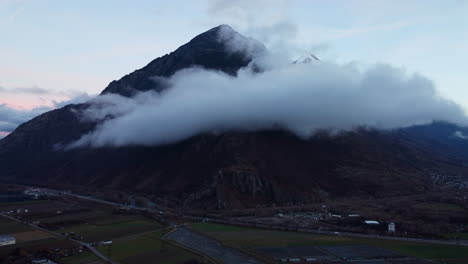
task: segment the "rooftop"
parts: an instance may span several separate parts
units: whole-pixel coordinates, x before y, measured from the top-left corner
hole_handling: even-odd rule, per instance
[[[13,236],[7,235],[0,235],[0,242],[8,241],[12,240],[16,240],[15,239]]]

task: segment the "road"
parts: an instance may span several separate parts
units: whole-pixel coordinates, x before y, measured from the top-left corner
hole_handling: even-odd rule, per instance
[[[224,246],[219,242],[215,240],[194,232],[184,227],[178,228],[174,231],[168,234],[165,238],[174,241],[178,244],[207,256],[212,259],[221,261],[221,263],[228,264],[237,264],[241,263],[250,264],[260,264],[260,262],[252,257],[234,249],[228,248]]]
[[[44,228],[38,226],[31,223],[26,224],[35,229],[49,233],[55,236],[70,240],[79,244],[85,247],[101,259],[107,263],[116,264],[120,264],[117,262],[113,261],[102,254],[96,249],[89,244],[84,242],[69,238],[68,238],[61,234]],[[22,224],[24,223],[20,220],[6,214],[0,213],[0,216],[20,223]]]

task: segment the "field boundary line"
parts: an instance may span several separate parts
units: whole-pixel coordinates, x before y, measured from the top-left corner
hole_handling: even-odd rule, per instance
[[[218,264],[222,264],[222,263],[207,255],[203,254],[203,253],[198,251],[184,246],[167,239],[167,236],[176,231],[177,231],[177,228],[175,228],[161,237],[162,240],[167,242],[173,245],[181,248],[196,254],[206,258],[213,263]]]

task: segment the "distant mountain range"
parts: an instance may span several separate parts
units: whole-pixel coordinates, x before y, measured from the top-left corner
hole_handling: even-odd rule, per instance
[[[89,103],[66,106],[43,114],[21,125],[12,133],[0,141],[0,180],[44,185],[61,188],[83,187],[144,193],[173,200],[181,206],[193,208],[239,208],[278,204],[294,204],[319,201],[336,197],[382,197],[467,188],[468,184],[468,130],[453,124],[441,122],[388,131],[363,128],[331,136],[325,131],[318,133],[306,140],[280,129],[256,132],[228,132],[220,134],[201,134],[171,145],[150,147],[144,146],[81,148],[66,151],[53,149],[55,145],[73,142],[99,125],[96,121],[81,121],[75,112],[88,108]],[[160,92],[168,88],[165,78],[171,76],[179,70],[195,66],[220,71],[235,76],[238,70],[249,65],[253,58],[251,54],[267,52],[264,46],[256,42],[250,48],[255,49],[255,53],[230,48],[231,41],[252,41],[237,33],[231,32],[231,38],[219,37],[225,31],[233,31],[227,26],[219,26],[199,35],[173,52],[152,61],[146,66],[112,82],[103,90],[102,94],[114,93],[129,97],[141,91],[153,90]],[[318,61],[317,57],[310,55],[296,62],[307,62]]]

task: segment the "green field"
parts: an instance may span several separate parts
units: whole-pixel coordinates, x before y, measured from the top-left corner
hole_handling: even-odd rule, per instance
[[[437,203],[433,202],[435,203],[421,203],[414,205],[414,207],[420,209],[424,209],[436,211],[458,211],[462,212],[466,210],[458,205],[447,203]]]
[[[84,252],[78,255],[67,257],[61,259],[61,263],[66,264],[95,264],[102,263],[99,258],[89,251],[84,251]]]
[[[174,264],[183,263],[191,259],[198,259],[198,256],[195,255],[161,240],[161,236],[166,232],[161,230],[129,238],[123,238],[114,240],[111,246],[101,246],[97,248],[103,255],[111,256],[112,259],[125,264],[149,263]],[[147,261],[151,259],[151,263]]]
[[[468,233],[450,233],[452,234],[447,234],[446,237],[450,239],[455,239],[468,240]]]
[[[98,222],[78,225],[66,228],[63,232],[74,232],[84,237],[83,240],[91,242],[95,241],[112,240],[116,238],[147,232],[158,229],[162,227],[159,223],[152,221],[141,216],[121,216],[113,218],[108,218],[107,220]]]
[[[28,231],[34,230],[32,228],[28,226],[9,219],[3,218],[5,217],[0,217],[0,234],[10,234]]]
[[[7,206],[13,206],[11,205],[18,206],[23,206],[27,205],[36,204],[45,203],[49,201],[47,200],[27,200],[23,201],[16,201],[0,202],[0,205]]]
[[[243,248],[282,247],[300,245],[348,245],[365,244],[389,249],[413,257],[431,259],[454,258],[468,258],[468,247],[408,242],[387,240],[375,239],[366,239],[337,236],[327,236],[304,233],[286,232],[237,227],[208,223],[197,223],[192,225],[193,230],[210,236],[220,241],[227,246]]]

